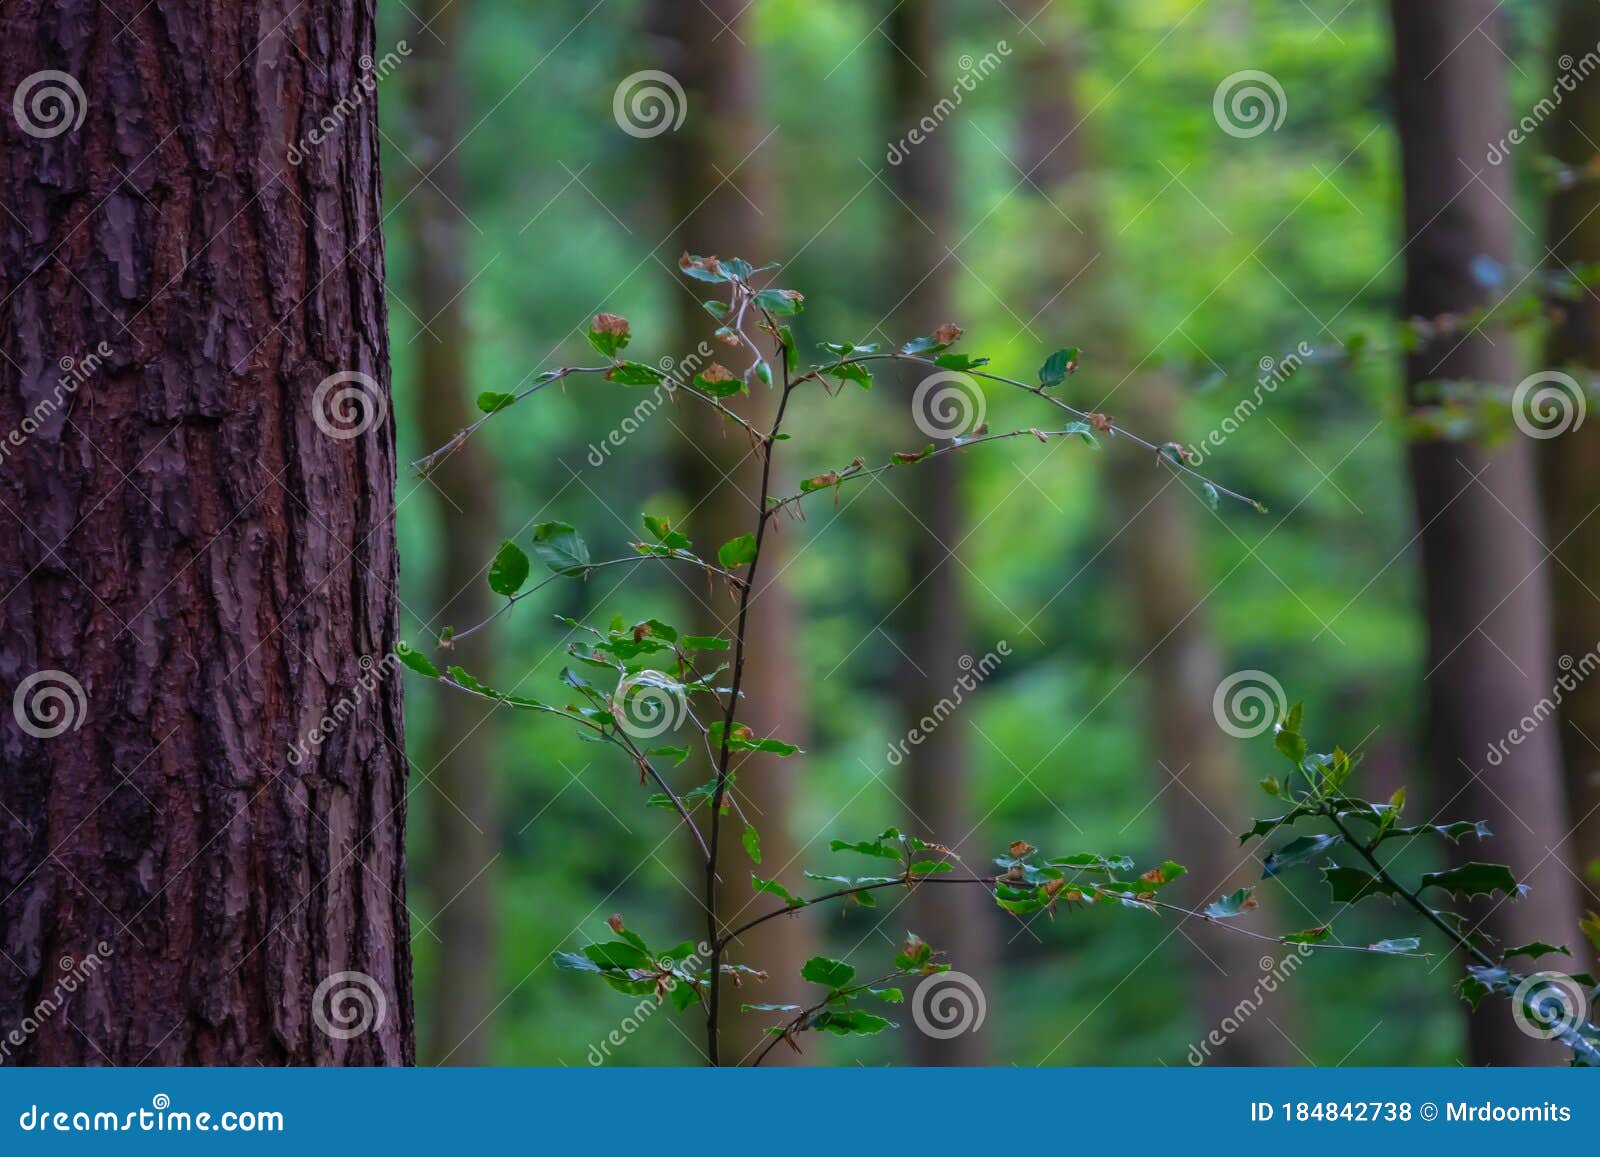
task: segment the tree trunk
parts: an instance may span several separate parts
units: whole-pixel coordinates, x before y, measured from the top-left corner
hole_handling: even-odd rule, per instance
[[[977,868],[995,854],[980,831],[972,800],[965,719],[957,715],[930,729],[920,722],[970,674],[965,597],[956,550],[965,534],[959,456],[951,454],[920,464],[899,495],[909,513],[898,521],[905,538],[907,592],[891,618],[894,634],[905,661],[895,680],[903,731],[921,733],[921,743],[910,746],[902,768],[904,797],[911,832],[948,846]],[[889,286],[889,297],[900,302],[888,325],[894,344],[928,333],[953,320],[953,278],[960,266],[944,252],[952,236],[954,126],[946,125],[911,147],[887,175],[893,193],[889,256],[903,275]],[[907,0],[894,8],[886,23],[890,140],[899,140],[950,93],[942,27],[948,15],[936,0]],[[978,888],[922,888],[909,897],[906,925],[947,956],[955,968],[973,977],[991,1000],[1000,994],[994,966],[997,912],[990,897]],[[983,1035],[966,1031],[943,1040],[912,1029],[905,1036],[909,1062],[919,1065],[983,1065],[989,1058]],[[897,376],[909,417],[914,389],[925,375],[908,371]],[[929,436],[908,420],[905,425],[906,449],[925,444]]]
[[[1190,869],[1182,887],[1200,907],[1236,884],[1252,859],[1238,850],[1236,835],[1249,825],[1243,804],[1245,778],[1231,745],[1212,718],[1212,698],[1223,677],[1221,658],[1206,615],[1192,518],[1204,508],[1151,459],[1123,444],[1108,457],[1116,553],[1126,581],[1133,662],[1138,662],[1154,725],[1148,741],[1169,853]],[[1055,345],[1088,344],[1079,334],[1094,334],[1095,355],[1085,371],[1090,395],[1098,396],[1123,379],[1129,365],[1129,325],[1111,302],[1117,260],[1106,240],[1103,206],[1089,171],[1091,148],[1073,92],[1076,38],[1064,13],[1052,13],[1048,0],[1034,0],[1031,26],[1045,42],[1025,41],[1021,53],[1023,85],[1019,162],[1036,194],[1041,246],[1050,256],[1025,312]],[[1196,1013],[1207,1030],[1230,1018],[1262,977],[1260,943],[1202,921],[1184,930],[1192,955]],[[1298,1022],[1290,993],[1279,993],[1259,1016],[1244,1020],[1223,1046],[1201,1055],[1203,1063],[1278,1066],[1302,1059],[1290,1042]],[[1148,436],[1170,436],[1182,401],[1172,380],[1149,373],[1126,382],[1113,405],[1117,415]]]
[[[1548,543],[1558,563],[1551,571],[1555,613],[1555,651],[1576,666],[1600,646],[1600,604],[1593,592],[1600,583],[1600,522],[1589,516],[1600,503],[1600,478],[1594,466],[1600,459],[1600,422],[1591,420],[1556,436],[1539,447]],[[1584,878],[1587,905],[1600,908],[1600,699],[1600,678],[1588,674],[1562,702],[1562,740],[1570,815],[1575,825],[1571,856]],[[1552,194],[1549,207],[1549,242],[1556,254],[1550,273],[1560,278],[1600,258],[1600,187],[1590,176]],[[1539,147],[1577,170],[1593,163],[1600,138],[1600,89],[1580,80],[1541,130]],[[1552,329],[1547,360],[1552,367],[1573,367],[1585,385],[1600,372],[1600,303],[1588,292],[1561,304],[1566,321]],[[1600,6],[1581,0],[1561,0],[1552,52],[1580,59],[1600,45]]]
[[[665,67],[683,86],[689,107],[681,130],[663,137],[661,149],[677,248],[698,254],[745,258],[758,266],[772,259],[779,211],[770,184],[762,115],[760,65],[750,45],[752,4],[742,0],[708,0],[705,4],[657,0],[656,26],[664,33]],[[741,431],[708,407],[687,404],[660,413],[677,426],[675,475],[692,511],[687,531],[702,554],[713,558],[720,544],[753,530],[759,509],[761,458]],[[760,583],[750,605],[740,721],[759,734],[806,745],[807,720],[795,644],[796,612],[782,576],[787,556],[783,519],[775,520],[763,549]],[[762,865],[756,870],[741,843],[744,825],[733,811],[721,827],[718,921],[726,928],[773,905],[773,898],[751,888],[752,870],[792,882],[801,874],[803,850],[790,830],[797,763],[755,754],[734,760],[736,803],[761,834]],[[767,971],[766,994],[722,984],[720,1061],[728,1066],[746,1062],[771,1039],[763,1031],[773,1018],[738,1012],[741,1002],[789,1000],[800,987],[799,970],[816,948],[814,917],[770,921],[730,946],[728,960]],[[741,374],[750,354],[711,341],[706,359],[697,353],[715,328],[693,281],[677,290],[680,373],[686,377],[715,358]],[[684,586],[697,611],[697,632],[733,638],[737,606],[722,588],[712,592],[692,577]],[[750,397],[733,399],[730,404],[759,429],[772,422],[775,398],[757,381]],[[807,1057],[785,1048],[774,1049],[765,1064],[804,1064],[817,1046],[809,1041]]]
[[[1497,767],[1486,754],[1549,693],[1556,676],[1549,640],[1549,604],[1531,445],[1515,435],[1503,449],[1440,439],[1414,441],[1409,455],[1421,536],[1422,571],[1429,639],[1426,674],[1429,760],[1438,808],[1491,821],[1494,858],[1508,861],[1533,888],[1529,897],[1484,905],[1484,928],[1507,945],[1565,938],[1577,908],[1576,890],[1560,844],[1568,830],[1556,728],[1537,729]],[[1405,198],[1405,315],[1431,318],[1472,309],[1499,296],[1473,276],[1474,262],[1486,258],[1505,266],[1510,261],[1510,171],[1482,163],[1486,146],[1506,133],[1504,59],[1498,46],[1499,20],[1493,0],[1393,0],[1397,102]],[[1409,403],[1422,403],[1425,383],[1454,380],[1511,388],[1519,377],[1514,341],[1493,327],[1486,333],[1442,335],[1407,357]],[[1471,1052],[1477,1062],[1551,1064],[1549,1045],[1522,1034],[1503,1008],[1486,1005],[1470,1019]],[[1463,846],[1455,855],[1482,859],[1485,849]]]
[[[412,57],[406,69],[413,133],[405,143],[414,182],[405,205],[413,239],[413,264],[409,297],[424,328],[418,335],[417,389],[420,438],[428,448],[443,445],[477,416],[469,405],[465,205],[467,200],[458,145],[464,136],[466,104],[460,59],[469,0],[418,0]],[[495,894],[492,866],[497,858],[497,829],[491,754],[493,731],[482,723],[493,708],[456,701],[435,718],[424,752],[425,768],[432,782],[429,813],[431,844],[425,887],[437,914],[429,928],[437,951],[428,1010],[428,1058],[433,1064],[482,1065],[491,1058],[487,1020],[493,1007]],[[436,616],[432,626],[470,627],[492,612],[484,569],[496,546],[498,521],[493,469],[479,441],[468,440],[432,469],[427,487],[435,506]],[[494,634],[488,630],[462,642],[454,659],[474,672],[491,670]]]
[[[414,1056],[404,846],[406,779],[395,641],[394,434],[387,416],[387,352],[376,111],[357,60],[374,52],[373,3],[238,4],[206,14],[174,0],[148,4],[50,4],[9,12],[0,53],[0,87],[54,85],[70,106],[40,101],[0,125],[0,297],[5,313],[0,426],[9,432],[0,488],[12,548],[0,554],[0,733],[0,1023],[6,1061],[45,1064],[407,1064]],[[335,128],[318,127],[346,99]]]
[[[1133,646],[1150,701],[1143,717],[1151,721],[1150,746],[1157,760],[1159,797],[1170,854],[1190,870],[1177,889],[1197,908],[1259,876],[1256,857],[1240,850],[1237,835],[1248,827],[1246,781],[1235,757],[1238,741],[1226,737],[1215,720],[1211,702],[1226,673],[1204,612],[1204,584],[1198,575],[1191,510],[1203,509],[1166,468],[1123,445],[1112,465],[1120,560],[1129,592]],[[1310,1061],[1294,1044],[1298,1022],[1291,993],[1281,990],[1254,1017],[1237,1018],[1235,1009],[1255,992],[1262,976],[1292,953],[1288,948],[1262,952],[1264,945],[1212,922],[1189,923],[1184,933],[1194,951],[1193,987],[1203,1028],[1209,1032],[1232,1018],[1241,1024],[1220,1046],[1189,1054],[1190,1063],[1278,1066]],[[1168,434],[1181,400],[1171,379],[1152,374],[1132,383],[1117,414],[1148,437]]]

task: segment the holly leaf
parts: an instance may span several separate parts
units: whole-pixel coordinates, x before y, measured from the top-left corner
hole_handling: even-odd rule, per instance
[[[1525,886],[1519,885],[1508,867],[1504,865],[1470,862],[1444,871],[1424,874],[1421,880],[1421,887],[1438,887],[1452,894],[1470,898],[1477,896],[1492,896],[1496,890],[1512,898],[1520,897],[1526,890]]]
[[[1399,896],[1400,892],[1393,886],[1361,869],[1329,865],[1322,869],[1325,880],[1330,887],[1333,901],[1341,903],[1354,903],[1371,896]]]
[[[1502,960],[1508,961],[1514,957],[1521,955],[1525,955],[1532,959],[1537,959],[1542,956],[1555,953],[1559,953],[1570,957],[1572,954],[1568,948],[1549,944],[1541,941],[1534,941],[1505,950]]]
[[[1264,861],[1263,878],[1275,876],[1287,869],[1304,863],[1328,852],[1344,841],[1341,835],[1317,834],[1298,837],[1272,854]]]

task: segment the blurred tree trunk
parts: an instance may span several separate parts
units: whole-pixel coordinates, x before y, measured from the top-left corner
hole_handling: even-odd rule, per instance
[[[1437,806],[1491,821],[1494,859],[1507,861],[1533,888],[1527,898],[1484,905],[1484,928],[1507,945],[1566,938],[1577,910],[1576,888],[1560,849],[1568,831],[1556,728],[1538,729],[1498,767],[1487,765],[1487,751],[1548,694],[1556,676],[1549,636],[1550,611],[1531,443],[1516,435],[1502,449],[1441,439],[1415,440],[1409,453],[1421,538],[1422,572],[1428,629],[1428,754]],[[1500,296],[1473,277],[1473,262],[1486,258],[1506,267],[1513,255],[1507,206],[1513,197],[1509,168],[1483,165],[1485,148],[1506,134],[1505,60],[1498,45],[1499,21],[1495,0],[1392,0],[1396,58],[1395,81],[1405,197],[1405,315],[1429,318],[1471,310]],[[1515,343],[1507,333],[1440,336],[1407,357],[1408,401],[1414,406],[1426,401],[1425,384],[1448,379],[1510,388],[1519,377]],[[1486,1006],[1469,1020],[1473,1058],[1480,1063],[1552,1063],[1549,1045],[1522,1034],[1504,1008]],[[1486,849],[1466,845],[1452,852],[1460,858],[1482,858]]]
[[[406,782],[399,673],[389,659],[397,632],[394,429],[390,420],[376,109],[357,61],[374,53],[373,1],[311,0],[297,7],[238,0],[225,19],[202,19],[176,5],[122,6],[128,26],[104,4],[9,5],[0,74],[7,94],[51,71],[66,107],[0,122],[0,296],[4,302],[0,429],[45,416],[0,472],[8,545],[0,569],[0,1026],[16,1027],[73,972],[88,972],[9,1060],[52,1065],[409,1064],[413,1051],[405,850]],[[317,144],[306,135],[343,99],[345,113]]]
[[[660,138],[665,187],[677,248],[698,254],[744,258],[759,266],[774,258],[780,222],[770,179],[760,74],[750,26],[756,5],[745,0],[657,0],[654,24],[666,41],[665,69],[683,85],[689,106],[681,129]],[[714,557],[720,544],[755,528],[762,461],[741,430],[704,405],[686,404],[660,413],[677,426],[675,473],[692,512],[686,530],[703,556]],[[787,558],[783,519],[777,519],[765,543],[759,588],[751,601],[740,721],[761,735],[806,744],[807,702],[796,653],[796,610],[782,576]],[[724,983],[721,1012],[721,1063],[739,1065],[770,1040],[763,1031],[773,1018],[738,1012],[741,1001],[790,999],[799,985],[799,968],[814,951],[814,922],[803,917],[772,921],[730,947],[729,960],[768,971],[765,995]],[[735,757],[736,802],[761,835],[762,875],[791,879],[799,874],[801,850],[790,828],[795,811],[793,767],[774,756]],[[732,811],[721,830],[719,923],[727,927],[772,905],[772,898],[751,888],[752,864],[740,841],[744,825]],[[716,325],[700,304],[702,283],[685,281],[678,290],[678,361],[689,376],[703,341],[711,358],[723,360],[737,375],[749,364],[749,353],[708,341]],[[724,589],[709,590],[695,579],[685,585],[697,605],[697,632],[732,638],[737,607]],[[775,397],[757,381],[750,396],[730,403],[759,429],[771,424]],[[806,1057],[785,1048],[773,1049],[767,1064],[807,1063],[816,1045],[808,1041]]]
[[[425,327],[416,337],[419,434],[428,450],[444,444],[476,416],[469,405],[465,193],[459,148],[465,126],[466,100],[460,58],[470,0],[412,0],[416,7],[413,54],[404,72],[414,132],[403,144],[411,160],[402,176],[414,178],[405,206],[413,242],[409,302]],[[490,1059],[488,1025],[495,974],[495,891],[491,866],[497,857],[497,830],[490,748],[492,733],[476,703],[453,703],[434,719],[423,758],[435,789],[430,802],[430,853],[425,888],[437,914],[430,931],[438,938],[429,1005],[427,1058],[431,1062],[481,1066]],[[463,629],[483,620],[491,611],[483,569],[496,548],[498,528],[493,469],[480,441],[468,440],[434,468],[425,486],[436,507],[434,629],[449,625]],[[477,672],[491,669],[493,632],[485,631],[462,643],[454,660]]]
[[[902,729],[909,733],[942,700],[950,696],[971,665],[966,604],[956,550],[965,532],[959,455],[944,455],[922,465],[898,494],[909,514],[896,520],[905,537],[907,591],[892,617],[892,629],[905,661],[895,681]],[[888,323],[892,347],[954,320],[954,275],[961,265],[946,254],[952,235],[954,125],[945,125],[917,144],[889,172],[892,223],[884,265],[899,271],[888,286],[888,298],[900,302]],[[977,869],[994,853],[982,836],[973,804],[965,720],[955,717],[927,734],[904,759],[902,791],[913,832],[950,847]],[[886,74],[889,87],[889,139],[898,140],[950,93],[943,26],[950,15],[937,0],[905,0],[887,17]],[[920,889],[909,898],[907,924],[994,997],[999,991],[995,969],[996,910],[990,897],[977,888]],[[969,1031],[943,1040],[912,1030],[905,1037],[910,1062],[919,1065],[981,1065],[988,1061],[983,1035]],[[912,391],[923,375],[909,368],[898,375],[908,418],[904,427],[908,450],[929,440],[910,420]]]
[[[1555,610],[1555,650],[1577,663],[1600,643],[1600,526],[1590,515],[1600,504],[1600,421],[1589,420],[1540,446],[1547,539],[1558,563],[1551,571]],[[1571,857],[1585,877],[1588,905],[1600,906],[1600,677],[1584,679],[1562,704],[1562,735],[1570,816],[1576,826]],[[1550,272],[1557,277],[1600,261],[1600,183],[1587,174],[1550,197],[1548,231],[1555,258]],[[1588,171],[1600,150],[1600,87],[1579,81],[1541,130],[1544,150],[1575,169]],[[1566,323],[1552,328],[1547,360],[1552,367],[1578,367],[1585,389],[1600,370],[1600,304],[1591,290],[1561,304]],[[1600,6],[1585,0],[1560,0],[1552,56],[1580,59],[1600,45]]]
[[[1203,507],[1149,458],[1123,445],[1108,460],[1116,550],[1127,588],[1134,661],[1139,661],[1149,703],[1143,717],[1154,720],[1147,744],[1159,770],[1153,789],[1159,796],[1169,854],[1190,869],[1183,886],[1200,906],[1231,888],[1252,858],[1240,854],[1235,837],[1248,826],[1243,769],[1212,715],[1212,698],[1225,672],[1206,614],[1192,519]],[[1089,147],[1073,91],[1077,67],[1069,22],[1049,10],[1051,0],[1036,0],[1023,15],[1045,43],[1028,38],[1022,50],[1021,165],[1037,195],[1038,236],[1048,239],[1047,278],[1026,311],[1055,346],[1094,342],[1093,389],[1112,389],[1131,363],[1127,324],[1110,298],[1117,258],[1107,250],[1103,208],[1089,168]],[[1252,993],[1261,975],[1259,943],[1211,923],[1193,922],[1184,932],[1194,956],[1192,976],[1197,1015],[1206,1029],[1219,1025]],[[1259,1017],[1249,1019],[1207,1060],[1221,1064],[1280,1066],[1303,1059],[1290,1042],[1297,1020],[1291,994],[1285,991]],[[1130,427],[1160,441],[1173,434],[1182,400],[1174,382],[1162,374],[1145,374],[1123,384],[1114,408]]]

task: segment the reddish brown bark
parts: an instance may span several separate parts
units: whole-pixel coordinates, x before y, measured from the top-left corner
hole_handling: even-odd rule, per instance
[[[1484,905],[1484,928],[1507,945],[1566,939],[1577,910],[1577,890],[1564,851],[1568,828],[1556,728],[1540,728],[1498,765],[1486,753],[1549,693],[1557,674],[1548,636],[1550,612],[1531,441],[1516,435],[1502,449],[1443,439],[1414,441],[1410,454],[1421,546],[1421,565],[1429,640],[1427,661],[1428,757],[1436,806],[1488,822],[1495,833],[1493,851],[1533,887],[1527,898]],[[1492,303],[1498,295],[1473,274],[1474,263],[1486,258],[1506,267],[1511,257],[1511,173],[1483,161],[1488,144],[1506,135],[1505,59],[1497,43],[1500,22],[1494,0],[1393,0],[1396,106],[1401,140],[1405,209],[1403,314],[1431,318]],[[1408,357],[1406,368],[1410,404],[1426,404],[1428,383],[1454,380],[1511,388],[1521,376],[1513,340],[1492,326],[1488,332],[1443,335]],[[1480,1062],[1541,1064],[1559,1061],[1559,1051],[1520,1032],[1505,1007],[1486,1004],[1469,1020],[1473,1058]],[[1462,847],[1455,855],[1481,859],[1483,849]]]
[[[44,139],[5,116],[0,131],[0,309],[4,310],[0,429],[12,430],[56,389],[58,360],[106,348],[104,360],[0,467],[0,517],[12,547],[0,555],[0,1033],[8,1032],[52,993],[63,958],[102,954],[102,965],[8,1055],[12,1063],[99,1064],[405,1063],[413,1059],[404,843],[406,784],[398,676],[386,662],[396,629],[393,427],[385,418],[352,438],[329,437],[315,418],[318,385],[342,370],[371,375],[363,396],[387,403],[387,355],[375,105],[366,91],[320,145],[306,135],[336,103],[361,89],[358,59],[374,51],[372,2],[280,4],[249,0],[204,10],[177,1],[69,3],[8,6],[0,33],[0,87],[8,96],[40,69],[70,73],[88,99],[81,126]],[[44,670],[64,672],[83,688],[81,728],[43,739],[21,729],[11,703],[21,680]],[[385,1003],[383,1019],[347,1040],[318,1029],[312,995],[330,974],[364,972]],[[323,741],[305,739],[337,710]],[[358,684],[370,660],[375,686]]]
[[[705,4],[659,0],[656,19],[667,55],[663,67],[682,83],[689,104],[683,126],[661,140],[676,250],[748,259],[758,266],[775,259],[777,204],[769,175],[771,159],[760,107],[762,86],[751,44],[751,8],[745,0],[707,0]],[[761,457],[741,431],[708,407],[687,404],[660,413],[676,425],[674,473],[692,509],[687,530],[700,552],[712,558],[721,543],[753,530],[759,507]],[[805,745],[808,722],[795,645],[796,611],[782,574],[789,556],[785,520],[778,519],[764,543],[757,591],[751,600],[740,721],[763,735]],[[756,869],[741,844],[743,825],[732,812],[720,829],[718,920],[726,928],[771,907],[772,897],[752,890],[751,870],[788,879],[799,877],[802,849],[791,828],[798,762],[759,755],[735,760],[736,801],[761,834],[763,862]],[[738,1012],[740,1003],[756,1000],[789,1001],[800,988],[799,969],[816,947],[814,924],[804,917],[769,922],[730,946],[728,960],[767,971],[770,977],[761,996],[726,983],[720,999],[721,1064],[746,1064],[770,1039],[763,1030],[773,1019]],[[679,354],[683,372],[692,372],[696,351],[715,328],[692,282],[677,290]],[[737,608],[729,596],[690,582],[685,588],[695,603],[698,632],[732,638]],[[760,430],[771,424],[775,401],[771,390],[756,381],[751,395],[730,404]],[[818,1041],[807,1039],[803,1057],[786,1048],[773,1049],[764,1064],[806,1064],[818,1050]],[[712,355],[740,374],[749,363],[750,353],[712,342]]]

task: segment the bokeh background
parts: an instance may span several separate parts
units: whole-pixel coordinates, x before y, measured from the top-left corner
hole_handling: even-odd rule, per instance
[[[1269,736],[1236,740],[1213,725],[1208,672],[1265,671],[1306,708],[1312,742],[1361,750],[1369,795],[1419,783],[1425,647],[1397,356],[1336,357],[1351,333],[1392,334],[1401,291],[1399,153],[1389,93],[1392,51],[1387,6],[1372,0],[970,0],[962,3],[766,0],[731,6],[688,0],[397,0],[382,5],[378,52],[410,47],[381,83],[390,315],[402,460],[416,459],[468,419],[478,391],[517,389],[539,371],[593,361],[583,336],[598,309],[628,317],[640,361],[682,356],[714,328],[686,329],[701,293],[675,267],[690,233],[709,252],[783,263],[775,283],[805,293],[799,340],[900,342],[947,320],[967,330],[960,348],[1028,381],[1051,350],[1078,345],[1082,364],[1061,395],[1161,440],[1196,441],[1256,388],[1264,359],[1317,349],[1206,462],[1207,472],[1268,507],[1210,506],[1126,442],[1007,441],[961,456],[959,471],[866,484],[782,527],[792,660],[771,682],[807,753],[772,769],[787,791],[767,826],[784,829],[801,858],[782,875],[866,869],[827,852],[827,840],[920,826],[909,802],[919,789],[970,817],[960,849],[977,865],[1012,841],[1154,859],[1210,846],[1237,887],[1260,879],[1256,849],[1238,849],[1236,818],[1273,810],[1254,784],[1277,767]],[[600,935],[611,912],[661,944],[697,934],[702,922],[683,841],[614,754],[541,717],[492,711],[417,683],[406,696],[421,1061],[581,1065],[635,1002],[553,967],[553,955]],[[553,518],[579,526],[600,558],[626,554],[641,511],[689,516],[704,464],[740,448],[668,405],[597,464],[590,453],[642,396],[588,378],[550,389],[488,424],[448,480],[399,479],[407,639],[467,623],[472,582],[499,542]],[[981,967],[988,1017],[965,1058],[996,1064],[1181,1064],[1214,1023],[1218,950],[1195,930],[1137,912],[1089,910],[1022,922],[982,907],[959,913],[949,959]],[[1327,953],[1308,960],[1265,1003],[1228,1058],[1292,1064],[1452,1064],[1466,1055],[1454,962]],[[648,569],[548,587],[473,641],[472,668],[498,686],[554,696],[566,632],[554,617],[692,620],[709,594],[699,579]],[[921,625],[975,658],[1006,641],[1011,654],[947,723],[951,779],[912,785],[919,763],[885,760],[905,731],[905,700],[949,681],[915,679],[907,593],[939,590]],[[920,443],[888,374],[873,391],[801,398],[779,471],[785,483]],[[876,907],[804,913],[805,946],[875,968],[917,921],[895,896]],[[1550,5],[1510,0],[1498,14],[1517,108],[1548,90]],[[1249,137],[1222,131],[1212,105],[1220,80],[1245,68],[1274,76],[1288,105],[1281,126]],[[612,105],[624,78],[654,68],[685,84],[684,125],[649,137],[623,130]],[[612,1051],[606,1064],[698,1063],[701,1023],[664,1010]],[[1269,886],[1252,926],[1283,932],[1326,922],[1331,908],[1310,875]],[[873,1064],[925,1060],[909,1027],[866,1040],[806,1042],[813,1061]],[[1406,913],[1382,907],[1337,913],[1338,938],[1353,943],[1421,932]],[[887,156],[934,95],[950,94],[994,60],[902,165]],[[983,400],[995,431],[1051,422],[1034,399],[996,387]],[[930,589],[917,530],[933,518],[960,546]],[[1534,147],[1514,159],[1524,211],[1536,219],[1544,189]],[[683,167],[713,158],[723,178],[708,178],[685,226]],[[1187,648],[1173,662],[1152,657],[1165,614]],[[1241,941],[1247,992],[1273,946]],[[1196,720],[1193,779],[1173,722]],[[758,999],[791,1000],[800,985],[776,975]],[[1538,240],[1518,230],[1525,263],[1539,260]]]

